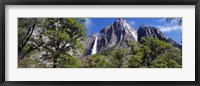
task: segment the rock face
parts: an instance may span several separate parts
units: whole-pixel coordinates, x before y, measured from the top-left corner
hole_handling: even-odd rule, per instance
[[[125,40],[133,40],[137,41],[137,31],[129,25],[126,21],[127,20],[119,19],[117,20],[113,23],[114,24],[108,26],[104,28],[97,34],[93,34],[87,37],[85,43],[85,55],[87,55],[91,54],[91,51],[94,44],[95,37],[98,36],[97,45],[97,52],[108,48],[113,47],[117,45],[121,45]]]
[[[84,47],[85,49],[84,52],[85,50],[85,55],[87,55],[91,54],[93,45],[94,45],[94,41],[97,34],[92,34],[90,35],[86,38],[86,39],[84,43]]]
[[[137,42],[141,42],[141,38],[143,37],[148,38],[152,37],[157,38],[166,42],[170,43],[176,47],[182,48],[181,47],[181,45],[176,42],[162,33],[158,28],[152,27],[148,27],[143,25],[139,27],[138,31],[129,25],[126,21],[126,20],[121,19],[117,19],[113,24],[108,26],[104,28],[98,33],[89,35],[86,39],[85,44],[84,42],[85,47],[85,51],[84,55],[90,55],[95,42],[95,39],[98,35],[97,44],[97,54],[100,51],[110,48],[115,47],[120,47],[129,48],[123,43],[127,40],[133,40]]]
[[[148,27],[143,25],[141,26],[140,26],[137,32],[138,34],[138,41],[140,42],[142,37],[148,38],[152,37],[157,38],[160,40],[170,43],[174,46],[177,47],[181,47],[181,45],[176,42],[162,33],[158,28],[152,27]]]

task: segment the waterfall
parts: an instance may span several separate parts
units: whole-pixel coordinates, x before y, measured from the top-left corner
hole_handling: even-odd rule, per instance
[[[97,52],[97,41],[98,35],[97,37],[96,35],[95,40],[92,50],[91,54],[96,54]]]

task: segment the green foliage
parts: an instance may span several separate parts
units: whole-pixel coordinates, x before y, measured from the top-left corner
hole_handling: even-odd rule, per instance
[[[59,65],[58,63],[59,66],[56,67],[69,68],[79,68],[81,66],[79,60],[78,59],[67,54],[61,54],[59,57],[59,62],[58,60]]]
[[[173,46],[171,44],[167,43],[156,38],[150,37],[152,38],[146,39],[147,40],[142,39],[142,44],[149,47],[153,52],[152,53],[151,52],[152,56],[156,56],[156,55],[164,53],[167,49],[171,48]]]
[[[78,67],[76,63],[70,63],[69,61],[76,61],[74,58],[70,58],[62,59],[63,56],[59,56],[61,55],[65,55],[64,58],[65,57],[69,57],[64,54],[68,54],[68,52],[72,50],[72,53],[75,54],[78,52],[81,53],[83,52],[83,45],[81,41],[85,40],[86,33],[84,32],[88,29],[84,26],[85,19],[81,18],[19,18],[18,21],[18,54],[19,60],[24,60],[22,59],[26,56],[30,55],[32,54],[30,53],[35,51],[40,52],[40,50],[47,52],[45,56],[44,54],[41,58],[52,57],[50,58],[55,60],[53,62],[54,66],[52,67]],[[64,65],[58,64],[57,60],[64,60],[65,63]],[[42,38],[45,38],[49,40],[45,40]],[[40,27],[41,28],[36,28],[36,27]],[[67,64],[65,61],[68,61]],[[75,65],[70,65],[73,64]]]
[[[24,59],[19,61],[18,66],[20,68],[30,68],[31,66],[30,67],[31,62],[32,62],[30,58],[24,58]]]
[[[131,53],[128,53],[128,49],[124,48],[111,48],[100,52],[99,54],[86,57],[86,61],[83,63],[84,67],[104,68],[108,67],[111,68],[128,68],[126,67],[133,68],[180,68],[182,64],[181,51],[179,48],[174,47],[170,44],[163,41],[156,39],[158,38],[154,38],[144,39],[143,37],[143,41],[140,44],[134,41],[126,41],[127,46],[131,48]]]
[[[131,47],[132,54],[128,60],[128,66],[134,68],[136,68],[144,66],[145,68],[146,61],[148,58],[149,54],[151,51],[149,47],[144,45],[141,45],[134,41],[127,41],[127,45],[130,47]]]
[[[144,68],[142,67],[161,68],[177,68],[181,67],[182,63],[181,52],[181,50],[175,47],[174,47],[170,44],[166,42],[160,40],[156,38],[150,37],[152,38],[147,39],[143,38],[142,39],[141,45],[137,45],[136,43],[130,41],[128,44],[131,48],[132,47],[133,54],[129,59],[129,67],[133,67],[135,68],[140,67]],[[134,50],[134,47],[138,47],[136,48]]]
[[[131,68],[137,68],[141,66],[142,66],[142,60],[143,56],[142,53],[137,53],[136,55],[132,55],[128,60],[129,66]]]
[[[174,47],[170,44],[166,42],[160,40],[156,38],[151,38],[144,40],[143,38],[142,44],[149,47],[151,51],[149,54],[148,58],[149,58],[147,63],[149,67],[158,68],[177,68],[181,67],[182,63],[181,54],[181,50],[175,47]],[[143,54],[146,55],[148,54]]]
[[[95,54],[97,55],[92,55],[86,58],[84,63],[84,67],[95,68],[100,68],[111,67],[112,65],[101,55]]]
[[[127,49],[123,48],[119,48],[119,49],[114,50],[112,53],[113,58],[116,59],[117,63],[116,61],[116,67],[122,67],[123,65],[123,58],[125,58],[126,57],[128,53]]]
[[[178,52],[166,52],[168,53],[164,53],[157,57],[155,57],[157,58],[150,63],[150,67],[163,68],[167,67],[168,68],[180,68],[181,66],[181,64],[177,62],[181,60],[180,55],[175,54]]]
[[[18,21],[18,53],[19,59],[23,59],[24,57],[30,53],[35,49],[37,49],[40,45],[41,47],[42,43],[41,40],[37,39],[32,40],[34,39],[32,37],[35,30],[35,28],[38,23],[39,22],[41,22],[38,19],[34,18],[19,18]],[[38,37],[41,35],[36,36]]]
[[[73,50],[74,53],[76,53],[78,49],[78,51],[81,52],[83,51],[83,43],[82,45],[80,41],[83,41],[85,37],[86,26],[85,28],[83,20],[80,21],[80,20],[73,18],[47,18],[49,19],[44,19],[42,25],[43,28],[46,28],[47,32],[46,30],[45,36],[49,37],[50,39],[50,41],[46,44],[50,44],[45,48],[48,48],[49,52],[53,54],[53,56],[51,57],[55,58],[54,63],[58,63],[55,61],[60,58],[59,55],[67,53],[67,51],[72,50]],[[55,67],[60,64],[55,64],[54,67]],[[66,65],[63,67],[71,67],[71,66],[66,66]],[[67,59],[70,60],[75,60],[73,59]],[[66,46],[67,45],[69,46]]]
[[[101,51],[100,50],[99,54],[107,56],[107,55],[111,55],[112,54],[111,50],[112,51],[115,49],[112,47],[109,48]]]
[[[127,45],[132,48],[131,49],[131,50],[133,54],[135,54],[141,50],[140,45],[135,41],[126,41]]]
[[[84,43],[87,28],[84,26],[85,19],[81,18],[18,18],[18,53],[19,61],[18,67],[24,68],[31,67],[47,67],[47,65],[40,62],[44,59],[48,59],[49,63],[52,63],[53,67],[66,68],[77,68],[81,67],[88,68],[122,68],[126,67],[135,68],[178,68],[182,67],[182,56],[181,58],[182,53],[181,49],[175,47],[171,44],[152,37],[147,39],[143,37],[141,39],[141,43],[131,40],[126,40],[123,44],[126,48],[122,47],[118,48],[114,47],[109,48],[105,50],[101,51],[97,54],[88,56],[81,60],[73,56],[79,53],[80,55],[84,49],[83,41]],[[40,57],[34,60],[30,58],[36,52],[41,52],[45,51],[46,53]],[[36,26],[41,28],[42,29],[36,28]],[[49,39],[45,41],[44,38]],[[33,33],[37,31],[39,33]]]
[[[150,63],[150,67],[155,68],[166,68],[167,67],[167,63],[165,59],[167,59],[163,57],[159,57],[157,58]]]
[[[33,60],[29,57],[25,57],[24,59],[20,60],[19,59],[18,66],[20,68],[29,68],[42,67],[44,68],[46,66],[44,65],[39,64],[39,60],[37,59]]]
[[[123,48],[118,48],[120,49],[117,49],[112,52],[112,56],[116,59],[120,61],[121,61],[123,57],[125,57],[128,53],[128,51],[127,50]]]
[[[83,45],[79,42],[84,40],[86,35],[85,32],[87,30],[84,24],[83,20],[79,19],[78,20],[74,18],[47,18],[49,19],[44,19],[42,24],[41,24],[43,28],[46,28],[47,32],[46,30],[45,36],[48,36],[50,39],[49,44],[53,44],[48,46],[53,47],[55,47],[56,48],[56,51],[63,52],[64,51],[68,51],[71,47],[74,51],[74,53],[77,49],[82,51],[83,49]],[[68,44],[71,45],[66,47],[66,46],[64,45]],[[55,51],[55,50],[51,50],[54,51]]]

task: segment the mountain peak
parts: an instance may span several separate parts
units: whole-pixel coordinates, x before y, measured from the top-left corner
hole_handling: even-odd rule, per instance
[[[126,22],[126,20],[122,18],[119,18],[114,21],[116,22]]]
[[[120,18],[118,20],[122,21],[124,19]]]
[[[88,51],[84,54],[87,55],[91,54],[91,51],[94,45],[95,45],[97,49],[95,50],[98,52],[106,49],[109,48],[118,46],[118,47],[122,45],[126,40],[133,40],[137,41],[137,37],[138,35],[136,30],[132,27],[131,26],[131,25],[126,22],[127,21],[121,18],[117,19],[116,20],[113,24],[112,24],[108,26],[107,26],[101,30],[98,34],[101,34],[99,35],[98,35],[98,39],[95,40],[96,36],[93,36],[87,37],[85,44],[86,45],[85,50]]]
[[[139,42],[141,42],[141,38],[143,37],[148,38],[152,37],[157,38],[160,40],[170,43],[175,46],[178,47],[180,47],[180,44],[179,44],[170,38],[168,37],[159,30],[159,28],[148,26],[142,25],[140,26],[139,27],[139,28],[137,32],[138,34],[138,38]]]

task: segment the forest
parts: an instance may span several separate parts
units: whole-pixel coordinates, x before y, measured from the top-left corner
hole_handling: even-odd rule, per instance
[[[100,51],[98,53],[89,55],[84,55],[85,52],[84,47],[84,41],[86,41],[87,36],[86,34],[87,28],[85,25],[86,18],[18,18],[18,68],[182,68],[182,48],[174,46],[170,43],[153,37],[146,38],[142,37],[140,42],[132,40],[124,40],[122,44],[127,46],[125,47],[110,47]]]

